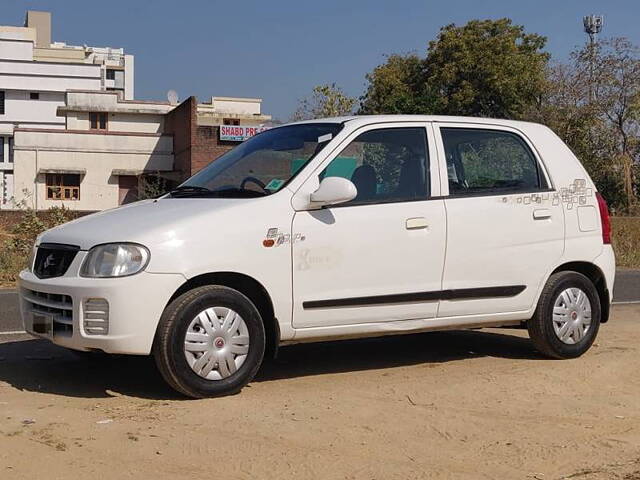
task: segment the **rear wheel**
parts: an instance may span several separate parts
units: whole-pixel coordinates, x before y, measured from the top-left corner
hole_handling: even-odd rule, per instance
[[[529,334],[536,348],[548,357],[561,359],[578,357],[588,350],[596,338],[600,323],[601,315],[601,308],[599,296],[593,283],[585,276],[579,273],[566,271],[554,274],[549,279],[543,290],[533,317],[527,323]]]
[[[154,356],[159,369],[165,380],[176,390],[190,397],[199,398],[227,395],[236,393],[254,377],[261,364],[265,348],[265,332],[260,314],[252,302],[238,291],[222,286],[202,286],[180,296],[169,305],[162,316],[154,344]]]

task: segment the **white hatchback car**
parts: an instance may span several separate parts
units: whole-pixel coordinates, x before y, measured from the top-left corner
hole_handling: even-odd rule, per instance
[[[615,269],[607,207],[581,163],[552,131],[541,125],[506,120],[419,116],[375,116],[335,118],[290,124],[267,130],[228,152],[166,196],[91,215],[45,232],[37,240],[30,268],[20,274],[21,311],[26,331],[74,350],[143,355],[153,354],[166,382],[187,396],[204,397],[237,392],[254,377],[264,357],[283,344],[436,330],[526,324],[535,346],[545,355],[556,358],[578,357],[592,345],[601,323],[607,322]]]

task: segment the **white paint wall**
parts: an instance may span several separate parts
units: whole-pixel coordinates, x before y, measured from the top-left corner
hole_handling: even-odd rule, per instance
[[[33,42],[29,41],[0,39],[0,59],[24,60],[29,61],[33,60]]]
[[[125,55],[124,58],[125,71],[124,88],[124,96],[125,100],[133,100],[134,96],[134,57],[133,55]]]
[[[60,92],[42,92],[38,90],[32,90],[39,93],[39,100],[30,100],[30,91],[22,90],[5,90],[5,114],[0,116],[0,123],[18,124],[22,127],[33,127],[37,126],[47,128],[64,128],[64,118],[57,116],[57,107],[64,105],[64,93]]]
[[[101,84],[99,78],[87,78],[75,76],[66,77],[60,76],[34,75],[34,76],[19,74],[8,76],[2,75],[3,69],[8,65],[0,60],[0,90],[16,90],[39,91],[62,92],[75,89],[86,90],[100,90]]]
[[[101,210],[116,207],[118,203],[118,177],[111,174],[115,170],[171,171],[173,167],[173,138],[169,136],[94,134],[95,133],[39,132],[16,130],[15,135],[15,184],[14,189],[16,201],[24,200],[33,208],[44,209],[63,204],[72,210]],[[43,169],[85,170],[87,174],[81,177],[80,200],[76,201],[46,200],[45,175],[37,172]]]
[[[15,124],[22,127],[64,128],[64,118],[57,116],[57,108],[64,105],[65,91],[69,89],[100,89],[100,65],[94,65],[42,63],[40,62],[0,60],[0,90],[5,92],[5,113],[0,116],[0,126],[7,126],[11,130]],[[38,92],[41,97],[36,100],[30,100],[30,92]]]
[[[120,111],[127,114],[139,112],[164,114],[175,108],[167,103],[157,102],[130,101],[120,102],[115,92],[67,92],[66,105],[68,110],[102,111],[113,112]]]
[[[261,114],[261,101],[257,99],[239,99],[224,97],[212,97],[212,104],[213,108],[216,113],[226,113],[248,115]]]
[[[114,113],[108,113],[108,131],[113,132],[159,133],[163,132],[164,119],[163,115],[136,114]],[[89,112],[68,112],[66,116],[67,118],[67,129],[72,130],[90,130],[90,125]]]

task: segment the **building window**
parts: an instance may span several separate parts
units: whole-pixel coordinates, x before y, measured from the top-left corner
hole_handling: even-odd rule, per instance
[[[90,120],[90,129],[95,130],[107,130],[107,113],[101,112],[92,112],[89,114]]]
[[[115,80],[115,70],[113,69],[107,69],[106,72],[106,79],[109,80]]]
[[[9,137],[8,140],[8,149],[9,163],[13,163],[14,161],[14,146],[13,137]]]
[[[33,100],[39,100],[39,92],[30,92],[30,99]]]
[[[46,174],[46,184],[47,200],[80,200],[80,174]]]
[[[223,125],[228,125],[239,126],[240,124],[240,120],[238,119],[232,119],[226,118],[224,119],[223,120]]]
[[[5,161],[4,147],[5,139],[4,137],[0,137],[0,163],[4,163]]]
[[[5,113],[5,93],[4,91],[0,91],[0,115],[4,115]]]
[[[7,205],[11,202],[13,195],[13,171],[10,170],[6,171],[0,171],[0,190],[1,194],[0,201],[3,205]]]

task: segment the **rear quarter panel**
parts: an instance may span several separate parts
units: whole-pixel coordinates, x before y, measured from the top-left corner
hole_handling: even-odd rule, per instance
[[[596,187],[584,167],[573,153],[553,131],[546,126],[534,124],[527,124],[523,130],[532,142],[537,150],[546,167],[554,187],[556,197],[563,207],[565,222],[565,246],[563,255],[557,264],[549,266],[548,277],[557,267],[569,262],[579,261],[593,263],[599,263],[595,260],[603,254],[603,244],[599,210],[596,195]],[[613,272],[604,272],[607,279],[613,278]],[[543,288],[546,278],[541,284],[539,290]],[[607,285],[611,291],[613,285]]]

